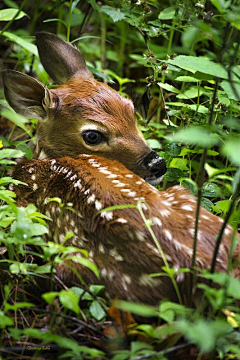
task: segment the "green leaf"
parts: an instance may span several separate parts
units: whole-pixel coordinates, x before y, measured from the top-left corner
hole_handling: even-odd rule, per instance
[[[132,312],[132,313],[140,316],[149,317],[153,317],[158,316],[158,313],[157,308],[154,307],[149,305],[134,303],[125,301],[117,300],[115,300],[113,306],[114,306],[119,309],[125,311]]]
[[[240,280],[229,275],[225,273],[218,273],[210,274],[206,273],[206,274],[200,276],[209,279],[210,279],[216,283],[219,284],[225,288],[226,288],[227,291],[227,295],[231,296],[235,299],[240,299]]]
[[[11,21],[18,12],[20,13],[13,19],[16,20],[20,19],[25,16],[27,16],[27,14],[25,12],[21,11],[17,10],[19,9],[10,8],[6,9],[0,10],[0,21]]]
[[[164,144],[164,146],[166,153],[170,155],[171,156],[176,156],[180,155],[181,151],[181,147],[178,143],[170,142],[172,143],[168,143]]]
[[[28,41],[10,32],[6,31],[2,35],[8,38],[8,40],[12,41],[28,51],[38,57],[38,53],[36,45],[35,45]]]
[[[182,315],[186,314],[187,311],[190,311],[187,308],[182,305],[176,303],[165,301],[167,302],[161,302],[159,309],[159,317],[166,321],[168,323],[170,323],[174,321],[177,315]]]
[[[59,294],[59,299],[63,306],[68,309],[75,312],[77,314],[81,313],[80,312],[79,303],[79,298],[74,292],[70,290],[66,291],[67,290],[61,290]]]
[[[230,83],[229,81],[223,81],[222,83],[221,81],[221,86],[226,93],[229,99],[235,100],[236,101],[240,101],[240,82],[238,82],[234,81]],[[219,101],[221,102],[220,98]]]
[[[170,163],[170,167],[177,168],[181,170],[181,171],[185,171],[189,169],[188,168],[187,163],[188,163],[187,159],[178,158],[174,158]]]
[[[240,166],[240,155],[239,157],[240,151],[240,138],[236,140],[235,139],[233,140],[226,141],[226,142],[222,147],[222,152],[225,156],[229,157],[230,161],[234,164],[238,166]]]
[[[205,321],[204,319],[200,319],[191,324],[188,320],[183,320],[176,322],[176,329],[183,333],[186,338],[191,342],[195,344],[200,348],[200,352],[205,353],[209,352],[215,349],[217,340],[221,337],[225,337],[231,330],[231,326],[225,322],[220,320],[212,321]]]
[[[73,261],[78,263],[82,265],[87,267],[88,268],[95,274],[97,278],[100,278],[98,270],[95,264],[89,260],[83,257],[74,256],[74,255],[66,258],[66,260],[73,260]]]
[[[182,99],[192,99],[202,95],[204,93],[203,89],[196,86],[193,86],[191,87],[183,92],[183,93],[176,95],[177,98]]]
[[[158,86],[170,92],[176,93],[179,94],[180,92],[180,90],[179,90],[173,86],[169,84],[165,83],[158,82],[158,84],[157,82]]]
[[[159,13],[158,18],[161,20],[169,20],[174,18],[176,10],[175,7],[167,7],[169,8],[165,8],[162,12]]]
[[[212,3],[217,9],[220,13],[224,13],[226,9],[230,6],[231,2],[231,0],[211,0]]]
[[[94,300],[91,304],[90,308],[89,309],[89,310],[91,314],[95,319],[99,321],[103,319],[106,315],[106,313],[103,309],[102,306],[97,302],[99,301]]]
[[[102,12],[103,12],[112,18],[113,21],[116,22],[121,20],[125,18],[125,16],[121,11],[120,9],[117,9],[107,5],[104,5],[100,8]]]
[[[49,292],[42,294],[42,298],[50,305],[52,305],[54,300],[55,300],[55,298],[60,294],[57,292]]]
[[[146,140],[149,145],[152,149],[160,150],[162,147],[159,141],[155,139],[148,139]]]
[[[198,71],[202,73],[211,75],[215,77],[223,78],[224,79],[228,79],[228,75],[227,72],[222,65],[219,64],[205,58],[200,57],[188,56],[184,55],[180,55],[178,56],[172,60],[168,60],[167,62],[173,65],[178,66],[183,69],[187,70],[193,73],[195,73]]]
[[[5,315],[4,314],[1,310],[0,312],[0,327],[1,329],[5,329],[8,326],[13,326],[14,322],[15,321],[11,318]]]
[[[189,76],[178,76],[175,80],[182,82],[199,82],[200,80],[196,78]]]
[[[210,133],[207,129],[199,127],[195,127],[191,126],[193,127],[185,128],[181,129],[181,130],[172,136],[172,141],[177,142],[181,142],[186,144],[190,144],[197,145],[203,147],[210,147],[217,144],[219,140],[219,139],[218,135],[214,133]]]
[[[211,197],[222,197],[222,190],[217,185],[213,183],[209,183],[205,182],[203,185],[202,190],[202,196]]]
[[[0,159],[9,158],[7,157],[14,158],[19,158],[23,156],[23,152],[20,150],[11,149],[5,148],[6,149],[1,149],[0,152]]]

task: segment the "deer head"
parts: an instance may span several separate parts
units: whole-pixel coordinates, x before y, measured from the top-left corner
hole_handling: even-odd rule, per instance
[[[44,212],[54,220],[50,224],[49,239],[58,242],[64,241],[67,232],[72,232],[76,235],[67,242],[69,244],[89,251],[89,257],[97,266],[100,272],[101,278],[100,282],[105,285],[108,296],[112,299],[116,297],[123,299],[151,304],[156,304],[162,299],[178,301],[174,286],[167,275],[151,279],[148,274],[162,272],[163,259],[152,236],[146,227],[139,211],[135,208],[116,209],[111,211],[103,211],[108,206],[130,204],[135,205],[142,200],[141,207],[146,218],[151,219],[153,232],[164,253],[170,267],[181,268],[191,267],[196,205],[196,199],[185,189],[179,186],[175,186],[163,192],[158,191],[118,162],[92,155],[80,155],[75,158],[62,158],[55,160],[45,160],[31,161],[24,165],[20,164],[15,168],[14,178],[26,182],[28,186],[19,185],[15,187],[20,206],[33,202]],[[216,237],[220,230],[223,220],[201,208],[199,221],[198,240],[196,259],[196,266],[203,269],[210,268]],[[216,270],[224,272],[228,269],[228,259],[233,229],[227,225],[217,259]],[[180,273],[175,276],[184,303],[188,302],[189,278],[189,273]],[[57,275],[69,285],[79,281],[71,270],[63,265],[57,267]],[[86,283],[100,283],[91,271],[75,262],[73,266]],[[74,213],[69,210],[61,211],[58,203],[50,202],[46,204],[45,200],[56,196],[61,197],[63,203],[71,202],[74,209]],[[233,273],[240,278],[240,264]],[[234,255],[234,259],[239,258],[239,247]],[[56,223],[58,228],[56,232]]]
[[[128,168],[152,184],[158,184],[166,170],[165,161],[149,147],[135,121],[133,103],[128,99],[124,98],[108,86],[95,80],[88,69],[80,52],[74,47],[53,34],[43,32],[36,35],[38,49],[41,61],[47,72],[56,83],[62,85],[50,90],[37,80],[20,72],[9,70],[3,71],[3,80],[6,99],[15,111],[27,117],[39,119],[37,131],[38,147],[38,159],[57,158],[66,156],[73,157],[79,154],[95,154],[110,159],[116,159]]]

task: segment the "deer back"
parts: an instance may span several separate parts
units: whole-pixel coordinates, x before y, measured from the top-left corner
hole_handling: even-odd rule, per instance
[[[151,278],[149,274],[162,272],[161,267],[165,264],[149,231],[144,224],[142,216],[137,208],[124,208],[107,211],[103,209],[116,205],[137,205],[139,201],[144,214],[152,223],[152,229],[165,255],[170,267],[177,269],[191,267],[191,263],[195,220],[196,200],[188,191],[179,186],[175,186],[164,192],[160,192],[116,161],[112,161],[92,155],[80,155],[73,159],[67,158],[34,161],[16,167],[13,177],[29,184],[27,186],[19,185],[15,187],[20,206],[33,202],[44,212],[54,220],[49,223],[50,232],[48,238],[58,242],[63,242],[67,232],[72,232],[76,235],[67,243],[89,251],[89,257],[98,267],[101,277],[101,282],[105,285],[108,296],[112,298],[118,297],[124,299],[152,304],[156,304],[161,299],[166,298],[173,301],[177,300],[176,294],[172,284],[167,276]],[[222,219],[211,214],[201,207],[199,222],[198,241],[196,264],[198,268],[209,269],[217,236],[222,225]],[[226,271],[232,234],[232,228],[227,226],[217,259],[216,271]],[[98,283],[99,281],[92,272],[76,263],[74,267],[87,283]],[[75,283],[77,279],[73,272],[61,264],[57,270],[60,277],[69,284]],[[181,292],[184,299],[189,286],[189,274],[180,273],[175,276]],[[75,211],[65,210],[62,214],[58,203],[54,202],[45,203],[47,198],[60,197],[64,203],[70,203]]]

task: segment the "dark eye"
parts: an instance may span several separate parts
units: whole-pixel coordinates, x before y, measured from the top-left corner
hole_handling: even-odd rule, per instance
[[[104,141],[105,138],[104,137],[100,132],[92,130],[89,130],[84,132],[83,131],[82,135],[85,142],[90,145],[96,145]]]

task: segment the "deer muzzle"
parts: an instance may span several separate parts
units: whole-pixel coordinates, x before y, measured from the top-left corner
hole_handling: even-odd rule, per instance
[[[166,164],[164,159],[158,155],[155,151],[151,151],[144,160],[143,162],[143,166],[150,172],[150,175],[149,175],[144,178],[145,180],[146,181],[152,185],[157,185],[162,181],[163,177],[167,170]]]

